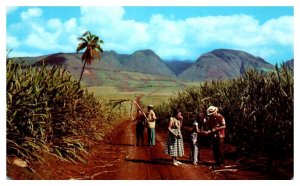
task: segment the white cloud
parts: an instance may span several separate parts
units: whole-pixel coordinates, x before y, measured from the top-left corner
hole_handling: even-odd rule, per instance
[[[20,43],[17,37],[12,36],[9,34],[7,34],[6,39],[6,46],[9,50],[10,49],[16,48],[20,46]]]
[[[44,26],[33,22],[33,23],[30,24],[31,28],[32,29],[30,34],[29,34],[25,40],[25,44],[31,47],[36,48],[41,50],[45,50],[58,49],[60,48],[59,43],[60,43],[60,39],[59,37],[62,30],[62,24],[57,24],[57,20],[56,22],[55,20],[56,24],[52,24],[53,27],[53,25],[57,26],[60,25],[60,28],[52,32],[46,31],[48,30],[43,27]]]
[[[262,30],[265,37],[269,39],[271,42],[276,43],[282,45],[293,45],[293,17],[289,16],[283,16],[276,19],[272,19],[268,21],[262,26]]]
[[[64,22],[60,19],[56,18],[53,18],[45,21],[39,20],[25,20],[17,27],[25,28],[28,33],[23,40],[24,45],[31,48],[35,50],[45,51],[45,53],[49,53],[49,51],[58,52],[66,52],[75,51],[77,44],[77,38],[79,34],[77,30],[77,22],[76,18],[72,18]]]
[[[63,24],[62,23],[60,20],[61,19],[55,18],[53,19],[51,19],[47,21],[47,26],[52,29],[61,29]]]
[[[21,14],[21,18],[24,20],[28,19],[32,17],[40,17],[42,14],[42,10],[39,8],[30,8],[26,11],[23,11]]]
[[[253,17],[245,15],[234,15],[230,16],[214,16],[202,17],[190,18],[183,21],[182,27],[186,28],[187,37],[191,37],[196,39],[195,44],[197,44],[204,47],[210,45],[216,44],[230,45],[241,46],[250,45],[254,45],[256,40],[258,39],[250,40],[249,41],[249,37],[254,38],[258,35],[257,30],[258,32],[258,21],[253,18]]]
[[[183,20],[176,20],[168,18],[158,14],[151,17],[149,22],[145,23],[124,19],[124,9],[120,7],[115,7],[111,9],[106,8],[84,7],[81,11],[82,16],[80,23],[86,28],[91,28],[106,41],[105,49],[112,50],[116,50],[120,52],[127,53],[140,49],[149,48],[155,50],[162,58],[196,58],[201,54],[199,51],[215,47],[243,49],[247,51],[253,50],[253,48],[259,48],[259,54],[264,54],[263,57],[268,57],[274,54],[274,42],[278,45],[293,45],[293,17],[286,16],[277,18],[269,21],[263,24],[253,17],[248,15],[215,16],[197,17],[188,18]]]
[[[67,32],[73,32],[75,28],[76,30],[77,26],[77,22],[75,18],[72,18],[70,19],[64,23],[64,27]]]
[[[170,58],[174,56],[181,58],[188,57],[187,54],[192,53],[190,57],[197,58],[200,51],[206,48],[217,48],[219,47],[226,48],[245,49],[245,51],[250,51],[254,48],[259,49],[258,55],[259,54],[266,58],[274,55],[276,46],[286,45],[290,46],[293,45],[293,17],[289,16],[281,17],[269,21],[263,24],[251,16],[245,15],[234,15],[230,16],[219,16],[197,17],[176,21],[167,19],[161,16],[153,16],[149,26],[153,34],[150,33],[150,38],[156,38],[157,48],[162,48],[160,49],[162,57]],[[191,52],[184,52],[184,48],[193,51]],[[163,52],[163,48],[170,51],[166,52]]]
[[[161,15],[154,15],[151,19],[149,25],[149,35],[154,36],[155,40],[160,41],[164,44],[174,46],[179,46],[184,43],[185,34],[184,29],[185,29],[180,21],[174,21],[166,19]]]
[[[121,21],[125,12],[125,10],[121,7],[81,7],[80,12],[81,10],[81,15],[82,15],[80,19],[81,23],[85,25],[94,24],[99,25],[116,24],[120,21]]]
[[[48,45],[46,44],[47,40],[45,36],[46,35],[42,36],[41,35],[34,33],[36,34],[31,34],[26,38],[25,43],[26,44],[31,47],[41,49],[39,50],[44,50],[53,49],[54,45]]]
[[[150,40],[150,36],[148,32],[148,25],[143,23],[136,22],[131,20],[130,21],[126,20],[128,21],[120,21],[118,25],[115,26],[113,31],[106,30],[107,33],[111,32],[110,35],[116,42],[124,41],[125,39],[126,43],[123,44],[128,44],[129,47],[137,47],[138,44],[141,47],[146,47]]]
[[[119,52],[126,52],[124,53],[132,52],[135,50],[142,49],[148,46],[150,38],[148,31],[148,25],[145,23],[137,22],[133,20],[124,20],[123,17],[125,10],[121,7],[81,7],[81,13],[80,24],[82,33],[88,30],[100,36],[105,42],[104,47],[105,50],[115,50]]]

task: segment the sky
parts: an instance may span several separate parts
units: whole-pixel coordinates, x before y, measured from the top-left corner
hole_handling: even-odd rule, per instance
[[[253,7],[249,6],[235,7],[175,6],[157,6],[153,7],[145,6],[124,7],[118,6],[102,7],[98,6],[88,7],[72,7],[68,6],[48,7],[21,6],[17,7],[7,6],[6,11],[6,50],[13,49],[9,56],[36,56],[61,52],[75,52],[78,42],[77,38],[88,30],[97,35],[104,41],[102,48],[107,51],[112,50],[122,54],[131,54],[136,50],[151,49],[163,59],[168,60],[176,59],[183,60],[196,60],[200,55],[215,49],[224,48],[228,49],[243,50],[255,56],[261,57],[273,64],[294,58],[294,9],[290,6],[277,6]]]

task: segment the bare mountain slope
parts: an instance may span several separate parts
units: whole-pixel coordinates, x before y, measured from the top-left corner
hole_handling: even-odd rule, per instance
[[[239,76],[243,74],[248,70],[252,68],[260,70],[267,70],[275,67],[261,58],[257,57],[245,52],[237,50],[222,49],[218,49],[201,55],[193,65],[178,75],[179,78],[196,81],[202,81],[220,79],[226,79],[233,78]]]

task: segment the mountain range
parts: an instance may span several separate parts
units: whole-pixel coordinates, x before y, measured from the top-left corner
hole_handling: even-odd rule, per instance
[[[101,56],[101,60],[96,60],[89,66],[86,67],[93,71],[103,70],[106,71],[123,71],[138,72],[148,74],[153,74],[170,77],[194,81],[203,81],[219,79],[225,79],[237,77],[243,74],[251,68],[262,70],[274,69],[274,66],[263,59],[252,55],[244,51],[227,49],[217,49],[201,55],[196,61],[185,61],[173,60],[165,61],[160,58],[156,53],[151,50],[139,50],[129,55],[127,54],[119,54],[114,51],[105,51]],[[57,53],[54,54],[36,57],[31,57],[15,58],[15,60],[24,60],[35,65],[40,65],[44,63],[51,65],[62,65],[73,74],[80,74],[82,68],[81,53]],[[293,59],[287,62],[289,65],[293,64]]]

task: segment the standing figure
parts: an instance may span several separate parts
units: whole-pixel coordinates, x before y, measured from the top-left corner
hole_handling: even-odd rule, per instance
[[[136,144],[138,147],[140,140],[143,146],[144,144],[144,130],[145,126],[146,118],[142,110],[141,109],[137,109],[137,114],[135,119],[133,119],[133,122],[136,121]]]
[[[204,128],[204,125],[206,121],[205,117],[205,113],[199,112],[196,116],[196,121],[198,124],[198,128],[201,132],[199,133],[203,132]]]
[[[148,130],[148,142],[150,147],[154,146],[155,144],[155,124],[156,116],[154,111],[153,110],[153,105],[149,105],[147,106],[148,110],[147,114]]]
[[[177,166],[181,164],[183,164],[177,160],[177,157],[182,157],[184,154],[183,140],[182,137],[181,130],[183,118],[181,115],[181,113],[179,110],[175,110],[172,117],[171,116],[168,128],[168,135],[166,140],[165,151],[166,154],[172,157],[173,163],[173,165]]]
[[[194,121],[193,124],[192,132],[190,138],[191,138],[190,147],[190,158],[193,162],[194,165],[197,165],[198,159],[198,148],[197,143],[199,128],[198,130],[198,125],[197,121]]]
[[[212,148],[215,161],[217,166],[224,164],[224,145],[225,131],[226,125],[224,117],[219,113],[218,112],[218,108],[214,106],[210,106],[207,110],[208,119],[206,121],[206,125],[207,123],[209,129],[207,133],[207,135],[211,136],[212,142]]]

